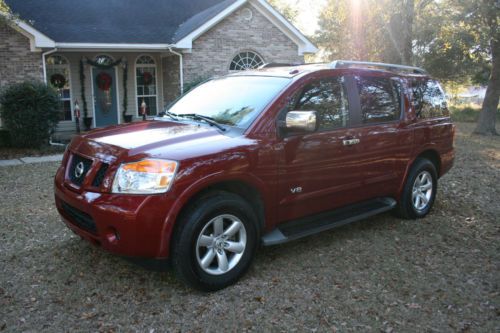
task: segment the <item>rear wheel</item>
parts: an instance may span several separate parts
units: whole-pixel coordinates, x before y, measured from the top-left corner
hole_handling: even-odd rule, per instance
[[[256,251],[258,235],[256,218],[250,205],[239,196],[226,192],[215,192],[201,198],[192,206],[187,209],[187,213],[179,222],[179,227],[174,236],[174,241],[172,259],[174,268],[179,278],[186,283],[194,288],[206,291],[212,291],[224,288],[236,282],[246,271],[250,265]]]
[[[425,217],[430,211],[434,203],[437,189],[437,173],[434,164],[429,160],[422,158],[418,158],[414,163],[409,172],[398,207],[398,215],[407,219],[415,219]]]

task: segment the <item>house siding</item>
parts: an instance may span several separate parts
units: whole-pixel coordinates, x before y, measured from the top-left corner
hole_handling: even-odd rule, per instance
[[[258,53],[266,63],[276,62],[285,63],[304,63],[304,57],[299,55],[298,46],[255,8],[251,5],[245,5],[212,28],[193,42],[192,53],[185,54],[184,66],[185,83],[189,84],[212,76],[224,75],[228,73],[230,64],[233,58],[240,52],[249,50]],[[251,20],[246,20],[243,13],[246,8],[252,10],[253,16]]]
[[[41,52],[30,52],[30,40],[25,36],[4,23],[0,22],[0,89],[7,85],[27,81],[43,81],[42,56]]]

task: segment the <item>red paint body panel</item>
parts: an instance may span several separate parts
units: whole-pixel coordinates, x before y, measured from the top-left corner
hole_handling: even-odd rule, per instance
[[[274,99],[245,132],[229,135],[207,126],[161,121],[149,121],[96,130],[73,140],[55,177],[55,193],[56,205],[67,226],[77,234],[113,253],[129,256],[160,258],[168,258],[174,228],[180,213],[195,195],[210,186],[225,182],[240,182],[252,187],[259,193],[264,209],[264,232],[272,230],[277,224],[372,198],[387,196],[399,199],[406,175],[412,162],[419,154],[431,151],[440,156],[440,176],[452,167],[454,158],[453,143],[454,128],[449,118],[441,118],[417,122],[407,89],[403,97],[404,111],[401,120],[383,124],[369,125],[355,124],[348,128],[280,138],[277,118],[290,96],[312,79],[332,75],[365,75],[366,71],[356,69],[316,70],[293,78],[287,89]],[[111,194],[112,181],[120,164],[140,160],[145,158],[169,159],[180,163],[173,185],[167,193],[152,195]],[[93,162],[82,185],[74,185],[67,170],[76,154]],[[95,222],[97,233],[82,230],[63,207],[63,202],[89,217]],[[92,184],[103,162],[109,164],[99,187]],[[342,141],[348,138],[359,138],[361,144],[354,146],[343,146]],[[117,230],[120,239],[112,242],[107,236],[110,230]],[[371,76],[392,77],[394,73],[370,71]],[[290,193],[294,187],[302,187],[302,193]],[[406,88],[405,77],[400,77],[401,81]]]

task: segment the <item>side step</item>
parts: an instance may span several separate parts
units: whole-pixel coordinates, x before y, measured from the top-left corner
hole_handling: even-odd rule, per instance
[[[337,227],[357,221],[377,214],[391,210],[396,206],[396,201],[391,198],[378,198],[376,199],[348,206],[329,212],[322,213],[308,217],[295,220],[281,224],[275,229],[262,237],[262,243],[265,247],[284,243],[315,234]]]

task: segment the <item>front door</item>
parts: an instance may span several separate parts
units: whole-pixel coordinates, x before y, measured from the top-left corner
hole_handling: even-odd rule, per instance
[[[351,126],[351,114],[348,101],[347,78],[338,76],[318,78],[307,84],[298,95],[293,110],[316,111],[319,124],[318,130],[313,133],[288,133],[283,140],[283,151],[280,166],[279,187],[278,191],[279,201],[279,212],[278,221],[282,222],[333,209],[350,203],[355,200],[354,193],[361,187],[360,171],[361,167],[358,162],[358,146],[345,143],[353,138],[353,130]]]
[[[119,119],[118,116],[118,111],[117,94],[116,89],[117,85],[115,81],[115,68],[106,69],[92,68],[93,84],[94,107],[95,113],[95,127],[103,127],[118,124]]]

